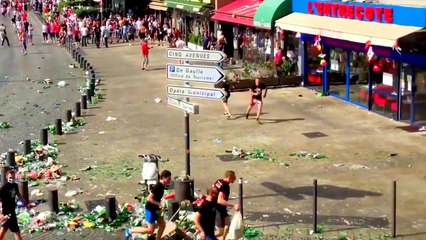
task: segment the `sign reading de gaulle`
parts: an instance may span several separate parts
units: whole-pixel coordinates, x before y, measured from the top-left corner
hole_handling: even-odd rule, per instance
[[[393,13],[393,9],[379,6],[377,7],[369,5],[355,5],[342,3],[312,2],[308,2],[308,13],[323,16],[351,19],[355,19],[363,21],[374,21],[382,23],[394,23]]]

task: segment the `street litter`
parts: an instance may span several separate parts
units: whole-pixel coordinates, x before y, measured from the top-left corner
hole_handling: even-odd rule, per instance
[[[114,117],[108,116],[106,119],[106,121],[115,121],[118,119]]]
[[[75,68],[75,65],[73,64],[71,64],[67,67],[71,68]]]
[[[57,85],[59,87],[64,87],[68,85],[66,81],[59,81]]]
[[[40,189],[35,189],[31,191],[31,196],[37,196],[38,197],[44,195],[43,192],[42,193]]]
[[[73,115],[72,116],[71,121],[66,123],[62,122],[62,129],[64,133],[67,133],[76,129],[79,127],[84,126],[86,123],[85,119],[77,118]],[[55,125],[51,124],[48,124],[46,127],[51,134],[53,135],[57,135],[58,133]]]
[[[355,170],[364,169],[369,169],[368,167],[363,165],[358,164],[354,164],[348,168],[351,170]]]
[[[327,156],[325,154],[321,153],[312,153],[305,151],[300,151],[297,153],[290,153],[289,157],[290,156],[293,156],[299,159],[300,158],[302,158],[314,160],[323,159],[327,159]]]
[[[89,71],[85,71],[85,75],[89,75]]]
[[[0,129],[8,129],[12,127],[10,123],[5,121],[1,122],[0,123]]]
[[[161,103],[162,101],[162,99],[160,98],[156,98],[154,99],[155,103]]]
[[[51,79],[46,78],[45,80],[44,78],[44,83],[48,84],[52,84],[52,83]]]

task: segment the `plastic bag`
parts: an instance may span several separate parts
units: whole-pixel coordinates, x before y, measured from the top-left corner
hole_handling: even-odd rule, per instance
[[[230,240],[237,240],[242,238],[244,233],[244,227],[242,215],[240,211],[237,212],[236,211],[232,218],[229,230],[229,232],[227,235],[227,239]]]
[[[158,178],[158,170],[156,164],[157,163],[151,162],[145,162],[143,163],[142,174],[142,179],[145,180],[153,180]]]

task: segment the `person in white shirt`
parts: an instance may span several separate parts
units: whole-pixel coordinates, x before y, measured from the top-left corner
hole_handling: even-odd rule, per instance
[[[28,40],[30,45],[34,45],[33,40],[33,36],[34,28],[32,24],[29,24],[28,28],[27,37],[28,35]]]
[[[87,42],[88,38],[89,30],[86,25],[82,25],[84,26],[80,29],[82,38],[82,47],[86,47],[87,46]]]
[[[48,39],[48,27],[46,23],[45,22],[42,26],[42,27],[43,43],[47,43]]]
[[[266,61],[269,61],[270,59],[271,54],[272,50],[271,41],[269,37],[270,36],[266,36],[265,43],[265,53]]]

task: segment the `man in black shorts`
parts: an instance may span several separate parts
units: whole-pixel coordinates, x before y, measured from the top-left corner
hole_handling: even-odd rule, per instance
[[[3,240],[7,231],[10,230],[14,235],[15,240],[22,240],[20,231],[15,210],[16,206],[16,198],[17,196],[26,207],[26,203],[19,192],[18,186],[15,180],[15,172],[12,170],[8,170],[6,173],[7,183],[3,185],[0,189],[0,198],[2,205],[2,214],[8,218],[2,226],[0,230],[0,240]]]
[[[256,120],[259,121],[259,117],[260,117],[263,106],[263,98],[266,98],[267,90],[266,85],[262,83],[261,83],[259,79],[255,79],[255,85],[252,86],[250,90],[251,97],[249,105],[247,109],[246,118],[247,120],[251,110],[256,103],[257,105],[257,113]]]
[[[199,235],[198,239],[203,240],[217,240],[215,233],[215,225],[217,205],[217,200],[218,192],[216,188],[207,188],[207,195],[197,207],[194,219],[195,226],[197,231]]]
[[[217,237],[221,237],[221,239],[225,240],[227,234],[229,230],[230,220],[230,216],[227,211],[227,207],[233,207],[237,212],[239,209],[239,205],[229,202],[230,190],[230,185],[236,180],[236,176],[234,171],[225,171],[225,178],[217,180],[212,187],[218,191],[218,198],[217,202],[218,204],[217,208],[216,221],[216,226],[218,231],[216,234]]]

